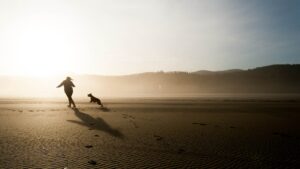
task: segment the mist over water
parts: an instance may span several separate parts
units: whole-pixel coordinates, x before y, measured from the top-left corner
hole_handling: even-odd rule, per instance
[[[255,96],[276,94],[299,95],[300,91],[300,78],[297,76],[300,71],[299,65],[275,65],[247,70],[234,70],[213,72],[209,71],[200,71],[192,73],[182,72],[167,72],[145,73],[129,75],[117,76],[83,75],[72,75],[75,86],[73,97],[87,97],[88,92],[94,95],[102,98],[105,97],[214,97],[218,96],[229,97],[235,97],[243,95],[250,97]],[[1,86],[0,91],[0,97],[41,97],[45,98],[66,97],[62,88],[55,88],[66,78],[62,76],[40,77],[1,76],[0,79]]]

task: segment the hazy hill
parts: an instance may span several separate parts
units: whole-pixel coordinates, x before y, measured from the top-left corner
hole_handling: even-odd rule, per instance
[[[191,73],[185,72],[166,72],[144,73],[131,75],[117,76],[80,75],[73,76],[75,85],[75,96],[86,97],[87,93],[92,92],[99,96],[124,97],[147,96],[170,96],[195,95],[205,93],[300,93],[300,64],[295,65],[274,65],[245,70],[240,70],[236,69],[224,71],[199,71]],[[4,75],[0,79],[1,84],[0,93],[1,98],[9,96],[16,97],[63,97],[63,89],[58,89],[54,88],[63,80],[63,77],[41,78],[9,77]]]
[[[214,71],[202,70],[194,72],[191,73],[193,73],[201,75],[214,74],[218,73],[219,74],[230,73],[241,72],[244,70],[238,69],[229,69],[231,70],[218,71]]]

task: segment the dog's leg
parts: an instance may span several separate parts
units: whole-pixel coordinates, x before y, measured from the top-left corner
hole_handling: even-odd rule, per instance
[[[102,108],[103,106],[103,105],[101,101],[99,100],[97,102],[99,106],[100,104]]]

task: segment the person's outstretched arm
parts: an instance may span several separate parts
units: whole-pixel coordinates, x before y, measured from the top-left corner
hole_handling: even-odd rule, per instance
[[[71,84],[74,88],[75,86],[72,81]]]
[[[64,82],[65,81],[61,82],[61,84],[60,84],[55,88],[58,88],[62,86]]]

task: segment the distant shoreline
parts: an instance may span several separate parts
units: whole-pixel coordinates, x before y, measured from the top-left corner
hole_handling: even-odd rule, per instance
[[[161,101],[166,101],[183,102],[187,101],[204,102],[241,102],[239,101],[246,102],[300,102],[300,93],[294,94],[266,94],[262,93],[254,94],[249,94],[245,93],[243,94],[200,94],[197,96],[177,96],[169,97],[171,96],[155,97],[147,97],[143,96],[135,97],[100,97],[105,102],[116,102],[135,103],[144,102],[142,103]],[[35,104],[42,103],[61,103],[66,102],[66,98],[62,97],[0,97],[0,104],[10,103],[13,101],[24,103],[28,102],[32,104],[34,102]],[[89,97],[73,97],[79,103],[89,103]]]

